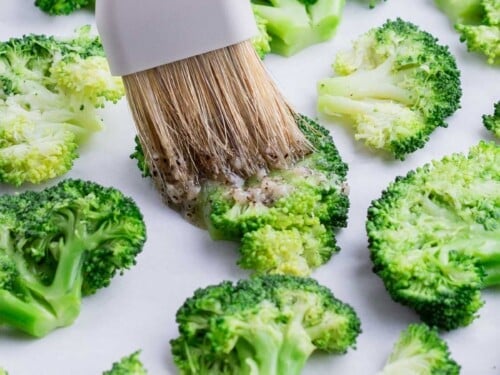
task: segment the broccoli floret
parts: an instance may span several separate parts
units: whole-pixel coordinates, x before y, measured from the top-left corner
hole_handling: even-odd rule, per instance
[[[483,115],[483,123],[486,128],[487,129],[493,133],[497,138],[500,138],[500,101],[494,105],[494,113],[491,115]]]
[[[464,1],[452,0],[436,0],[438,5],[449,17],[455,25],[455,29],[459,32],[461,41],[466,42],[468,50],[484,54],[487,58],[488,63],[495,64],[500,62],[500,2],[497,0],[468,0]]]
[[[257,25],[258,30],[258,34],[251,39],[252,43],[258,55],[263,60],[267,54],[271,52],[271,48],[270,44],[271,38],[267,31],[266,25],[268,21],[261,17],[257,14],[254,15]]]
[[[65,40],[41,35],[28,35],[0,43],[0,182],[19,185],[25,182],[38,183],[62,175],[71,168],[76,157],[79,144],[85,141],[91,133],[101,129],[102,125],[96,109],[103,107],[106,101],[116,102],[125,94],[121,80],[111,76],[99,38],[90,35],[90,27],[82,27],[74,39]]]
[[[40,337],[59,327],[70,325],[79,315],[82,296],[93,294],[99,289],[108,285],[115,274],[133,266],[146,238],[146,229],[140,210],[131,198],[126,197],[115,188],[106,188],[92,182],[77,180],[66,180],[39,192],[28,191],[17,195],[4,195],[0,197],[0,322],[18,329],[31,335]]]
[[[393,299],[414,309],[425,323],[448,330],[467,325],[476,318],[478,309],[483,305],[480,294],[482,288],[500,284],[500,147],[493,143],[481,142],[470,150],[469,155],[455,154],[433,162],[408,173],[405,177],[398,177],[369,208],[366,225],[374,271],[380,276]]]
[[[401,333],[385,366],[377,375],[398,375],[405,374],[409,375],[413,374],[432,375],[458,375],[460,372],[460,367],[451,357],[447,343],[439,337],[437,330],[429,327],[424,324],[410,324],[408,328]]]
[[[377,5],[377,3],[381,1],[381,0],[369,0],[369,8],[372,9]],[[385,1],[387,0],[382,0],[384,1]]]
[[[352,49],[337,54],[333,67],[336,75],[322,80],[318,84],[318,110],[328,115],[345,118],[353,123],[356,139],[362,139],[369,147],[386,150],[391,153],[398,159],[404,159],[407,154],[423,147],[436,127],[446,126],[444,120],[458,109],[461,96],[460,75],[454,58],[446,47],[439,44],[436,38],[410,23],[397,18],[369,31],[355,40]]]
[[[175,363],[182,374],[244,374],[289,375],[300,374],[301,370],[312,353],[317,350],[333,353],[344,353],[355,344],[356,339],[360,332],[360,322],[354,310],[348,305],[335,298],[330,290],[311,279],[290,276],[275,275],[254,278],[250,280],[242,280],[234,284],[228,281],[196,291],[192,297],[187,299],[176,315],[180,336],[170,342]]]
[[[93,10],[95,7],[95,0],[35,0],[35,5],[43,11],[52,15],[67,15],[81,8],[85,8]]]
[[[239,265],[256,273],[284,273],[304,276],[309,274],[311,270],[327,262],[339,249],[335,241],[335,228],[345,227],[347,222],[347,213],[349,205],[345,182],[347,167],[342,160],[328,132],[318,124],[305,117],[299,117],[298,125],[314,148],[314,152],[287,169],[275,170],[261,176],[255,176],[239,184],[229,185],[211,182],[203,185],[200,197],[199,210],[203,216],[203,221],[213,239],[238,240],[242,242]]]
[[[122,358],[117,362],[113,363],[112,367],[110,370],[103,372],[103,375],[146,375],[147,371],[144,367],[140,359],[140,351],[136,351],[130,355]]]
[[[254,14],[262,18],[267,21],[266,25],[267,31],[271,38],[270,44],[272,52],[287,56],[294,54],[307,47],[313,44],[327,41],[333,37],[340,21],[345,3],[345,0],[252,0]]]

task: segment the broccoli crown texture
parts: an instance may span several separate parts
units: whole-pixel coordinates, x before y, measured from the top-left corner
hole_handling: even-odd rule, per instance
[[[298,125],[314,148],[314,152],[287,169],[274,170],[260,176],[255,176],[238,184],[229,185],[212,182],[205,184],[202,188],[198,205],[205,224],[213,239],[241,240],[241,258],[239,264],[244,268],[253,270],[257,273],[279,273],[299,275],[307,275],[315,268],[327,262],[338,249],[335,240],[334,229],[346,226],[349,203],[347,195],[345,182],[347,167],[341,158],[327,130],[311,120],[303,116],[298,119]]]
[[[300,374],[302,369],[310,355],[316,350],[334,353],[345,353],[349,347],[353,346],[360,331],[360,322],[354,310],[348,305],[336,299],[328,288],[320,285],[313,279],[279,275],[256,277],[250,280],[242,280],[235,284],[227,281],[220,284],[197,290],[191,298],[187,299],[177,313],[176,319],[179,326],[180,336],[171,342],[173,356],[181,374],[288,375]]]
[[[374,271],[380,276],[393,299],[414,309],[425,323],[448,330],[467,325],[476,318],[476,313],[483,304],[480,294],[481,288],[500,283],[500,147],[493,143],[481,142],[470,149],[469,155],[455,154],[433,162],[408,173],[405,177],[398,177],[368,209],[368,217],[366,225]]]
[[[487,129],[493,133],[497,138],[500,138],[500,101],[494,105],[494,113],[490,115],[483,115],[483,123],[486,128]]]
[[[35,0],[35,5],[43,11],[52,15],[67,15],[81,8],[85,8],[94,9],[95,5],[95,0]]]
[[[287,56],[294,54],[307,47],[313,44],[327,41],[333,37],[342,16],[345,0],[251,0],[253,8],[254,14],[266,21],[265,27],[271,38],[270,45],[272,52]]]
[[[455,29],[459,32],[461,41],[465,42],[469,51],[481,53],[486,56],[488,63],[492,64],[496,64],[500,63],[500,1],[496,0],[436,0],[437,5],[446,13],[455,25]]]
[[[258,30],[258,34],[251,39],[252,44],[260,58],[263,59],[267,54],[271,52],[271,45],[270,47],[271,36],[268,34],[266,26],[268,21],[257,14],[254,14]]]
[[[130,355],[122,358],[117,362],[113,363],[112,367],[110,370],[103,372],[103,375],[146,375],[147,371],[144,367],[140,359],[140,351],[136,351]]]
[[[70,169],[77,154],[78,145],[85,140],[87,136],[101,128],[101,122],[96,109],[103,107],[106,101],[117,102],[124,94],[124,89],[120,79],[112,77],[99,39],[91,35],[89,27],[82,27],[74,38],[65,40],[43,35],[29,35],[0,42],[0,182],[19,185],[25,182],[37,183],[62,175]]]
[[[447,343],[440,338],[436,328],[431,328],[424,324],[410,324],[407,329],[402,332],[392,351],[384,368],[377,375],[425,374],[426,375],[458,375],[460,372],[460,367],[451,357]]]
[[[66,180],[39,192],[29,191],[15,195],[4,195],[0,197],[0,323],[14,327],[34,336],[44,336],[55,328],[71,324],[79,314],[82,295],[92,294],[100,288],[108,286],[113,276],[134,265],[136,256],[141,250],[146,238],[146,229],[141,213],[132,199],[125,196],[115,188],[106,188],[92,182],[77,180]]]
[[[454,58],[446,47],[439,44],[436,38],[411,23],[398,19],[369,30],[355,40],[352,49],[338,53],[333,64],[335,76],[320,80],[318,84],[318,110],[325,114],[344,118],[353,124],[356,139],[364,141],[369,147],[390,152],[398,159],[403,159],[408,154],[424,146],[437,126],[446,126],[444,120],[458,109],[461,96],[460,74]]]

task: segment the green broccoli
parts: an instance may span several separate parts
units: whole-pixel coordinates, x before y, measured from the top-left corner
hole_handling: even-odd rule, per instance
[[[271,49],[270,42],[271,38],[267,31],[266,25],[268,21],[261,17],[257,14],[254,14],[258,29],[258,34],[251,39],[252,44],[260,58],[263,59],[266,55],[270,53]]]
[[[90,35],[90,27],[82,27],[74,39],[64,40],[42,35],[28,35],[0,43],[0,182],[19,185],[25,182],[38,183],[64,174],[72,167],[73,161],[77,156],[78,146],[92,133],[102,128],[101,121],[96,109],[103,107],[106,101],[116,102],[125,94],[121,80],[111,76],[99,38]]]
[[[461,41],[466,42],[468,50],[484,54],[487,58],[488,63],[492,64],[496,64],[500,62],[500,1],[496,0],[436,0],[437,5],[446,13],[454,24],[457,31],[459,32]]]
[[[377,5],[377,3],[381,1],[381,0],[369,0],[369,8],[372,9]],[[382,0],[384,1],[385,1],[387,0]]]
[[[140,355],[140,351],[136,351],[130,355],[122,358],[117,362],[113,363],[112,367],[110,370],[103,372],[103,375],[146,375],[147,371],[144,367],[139,357]]]
[[[402,332],[384,368],[376,375],[399,375],[403,374],[408,375],[458,375],[460,372],[460,367],[451,357],[447,343],[439,337],[437,330],[430,328],[424,324],[410,324],[407,329]]]
[[[439,126],[446,126],[444,119],[452,114],[458,109],[461,96],[460,75],[454,58],[446,47],[438,44],[438,40],[428,33],[408,22],[398,19],[386,23],[369,31],[355,40],[351,50],[338,53],[333,66],[336,76],[321,80],[318,84],[318,110],[325,114],[345,118],[351,122],[355,129],[355,138],[364,141],[369,147],[386,150],[391,153],[398,159],[404,159],[406,155],[424,146],[432,132]]]
[[[35,5],[43,11],[52,15],[67,15],[81,8],[85,8],[93,10],[95,7],[95,0],[35,0]]]
[[[1,368],[0,369],[0,375],[9,375],[7,371]]]
[[[339,24],[343,11],[345,0],[251,0],[253,6],[254,14],[266,20],[266,25],[267,31],[271,38],[271,51],[285,56],[290,56],[311,45],[329,40],[333,37]]]
[[[213,239],[220,240],[241,240],[239,265],[243,268],[252,270],[256,273],[278,273],[304,276],[309,274],[311,270],[327,262],[339,249],[335,241],[335,228],[346,227],[349,203],[345,183],[347,167],[342,160],[328,132],[318,124],[305,117],[299,117],[298,125],[312,145],[315,151],[287,169],[274,170],[260,176],[255,176],[239,184],[229,185],[211,182],[202,185],[198,206],[198,211],[202,213],[204,223]]]
[[[484,126],[498,138],[500,138],[500,101],[494,105],[494,113],[491,115],[483,115],[483,122]]]
[[[354,310],[348,305],[335,298],[329,289],[320,285],[313,279],[279,275],[254,277],[250,280],[242,280],[234,284],[228,281],[196,291],[177,312],[176,320],[179,325],[180,336],[171,342],[174,361],[182,374],[240,374],[290,375],[299,374],[311,354],[316,350],[334,353],[344,353],[355,344],[356,339],[360,332],[360,322]]]
[[[232,184],[225,184],[212,181],[204,181],[200,186],[201,191],[194,202],[185,203],[187,217],[208,230],[213,239],[241,241],[239,265],[243,268],[253,270],[256,274],[273,273],[306,276],[314,269],[326,263],[339,249],[335,240],[335,229],[347,226],[347,213],[349,208],[348,187],[346,182],[347,166],[342,160],[327,130],[305,116],[299,116],[298,124],[315,151],[287,169],[275,170]],[[136,159],[143,176],[151,176],[139,141],[136,137],[136,148],[130,158]]]
[[[106,188],[92,182],[77,180],[66,180],[39,192],[28,191],[17,195],[0,195],[0,324],[11,326],[34,336],[40,337],[59,327],[70,325],[79,315],[82,296],[93,294],[100,288],[108,286],[113,276],[134,265],[136,256],[141,250],[146,238],[146,229],[141,213],[135,203],[115,188]]]
[[[408,173],[405,177],[398,177],[382,194],[381,198],[373,201],[369,210],[366,225],[374,272],[379,275],[393,299],[414,309],[425,323],[447,330],[470,324],[477,316],[477,312],[483,304],[480,293],[481,289],[500,283],[500,147],[494,143],[481,142],[470,149],[469,155],[454,154],[428,164]]]

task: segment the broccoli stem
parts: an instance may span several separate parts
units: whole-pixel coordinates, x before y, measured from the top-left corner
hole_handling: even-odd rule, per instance
[[[389,58],[383,63],[371,70],[359,70],[347,76],[338,76],[331,78],[327,78],[319,81],[318,86],[318,90],[320,97],[326,94],[337,96],[342,96],[353,99],[364,99],[368,98],[377,99],[385,99],[392,100],[410,106],[414,103],[408,91],[398,86],[399,75],[392,72],[393,60]]]

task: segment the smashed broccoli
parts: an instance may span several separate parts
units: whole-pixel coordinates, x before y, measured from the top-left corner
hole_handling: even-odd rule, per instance
[[[493,143],[481,142],[470,149],[469,155],[455,154],[433,162],[408,173],[405,177],[399,177],[383,192],[381,198],[373,201],[369,209],[366,225],[374,270],[381,278],[393,299],[414,309],[425,323],[447,330],[470,324],[477,317],[477,312],[483,304],[480,293],[481,289],[500,283],[500,147]]]
[[[311,45],[329,40],[333,37],[342,16],[345,0],[251,0],[253,9],[255,15],[262,18],[267,21],[266,25],[267,31],[271,38],[270,44],[272,52],[286,56],[290,56]]]
[[[19,185],[25,182],[39,183],[66,173],[72,166],[77,154],[78,146],[92,133],[102,128],[101,121],[96,109],[103,107],[106,101],[117,102],[124,94],[124,88],[120,79],[111,76],[103,50],[98,38],[90,34],[90,27],[82,27],[74,39],[64,40],[42,35],[27,35],[0,43],[0,182]]]
[[[446,13],[454,24],[457,31],[459,32],[461,41],[465,42],[469,51],[477,52],[486,56],[489,64],[496,64],[500,63],[500,1],[496,0],[436,0],[437,5]]]
[[[335,238],[335,229],[347,226],[347,215],[349,207],[348,188],[346,181],[347,166],[342,160],[328,131],[320,125],[304,116],[300,116],[297,121],[300,128],[314,148],[314,152],[287,169],[275,170],[232,184],[225,184],[212,181],[203,181],[195,203],[188,203],[194,208],[186,215],[196,223],[208,229],[212,239],[241,241],[239,265],[243,268],[253,270],[256,274],[273,273],[306,276],[314,269],[326,263],[334,253],[339,251]],[[150,175],[140,144],[136,137],[136,147],[131,157],[137,160],[138,166],[145,178]]]
[[[93,10],[95,7],[95,0],[35,0],[35,5],[43,11],[52,15],[67,15],[79,9],[85,8]]]
[[[385,150],[391,153],[398,159],[404,159],[406,155],[424,146],[432,132],[439,126],[446,126],[444,119],[451,115],[458,109],[461,96],[460,75],[454,58],[446,47],[439,44],[436,38],[410,23],[397,18],[369,31],[355,40],[352,49],[337,54],[333,67],[336,74],[334,77],[323,79],[318,83],[318,110],[324,114],[345,118],[353,124],[355,131],[355,138],[363,141],[372,148]]]
[[[29,191],[15,195],[0,195],[0,325],[8,325],[34,336],[40,337],[59,327],[70,325],[79,315],[82,296],[93,294],[100,288],[108,286],[113,276],[134,265],[136,256],[141,250],[146,238],[146,229],[141,213],[135,203],[115,188],[106,188],[92,182],[79,180],[66,180],[39,192]]]
[[[342,160],[328,132],[318,124],[305,117],[299,117],[298,124],[315,151],[294,165],[286,169],[274,170],[260,176],[255,176],[239,184],[229,185],[212,182],[202,185],[199,201],[199,212],[203,213],[203,221],[213,239],[232,240],[241,240],[239,265],[243,268],[252,270],[256,273],[276,273],[306,276],[315,268],[327,262],[335,252],[339,250],[335,240],[335,228],[346,227],[349,204],[345,179],[348,167]]]
[[[431,328],[424,324],[410,324],[407,329],[402,332],[391,353],[385,366],[377,375],[458,375],[460,372],[460,367],[451,357],[447,343],[441,338],[435,328]]]
[[[484,126],[498,138],[500,138],[500,101],[494,105],[494,113],[490,115],[483,115],[483,122]]]
[[[147,371],[144,367],[140,359],[140,351],[136,351],[130,355],[122,358],[117,362],[113,363],[112,367],[110,370],[103,372],[103,375],[147,375]]]
[[[335,298],[329,289],[320,285],[314,279],[277,275],[251,278],[234,284],[228,281],[196,291],[192,297],[187,299],[176,315],[180,336],[170,342],[174,360],[181,374],[240,374],[290,375],[299,374],[312,353],[317,350],[332,353],[344,353],[355,344],[356,339],[360,332],[360,322],[354,310],[348,305]]]

